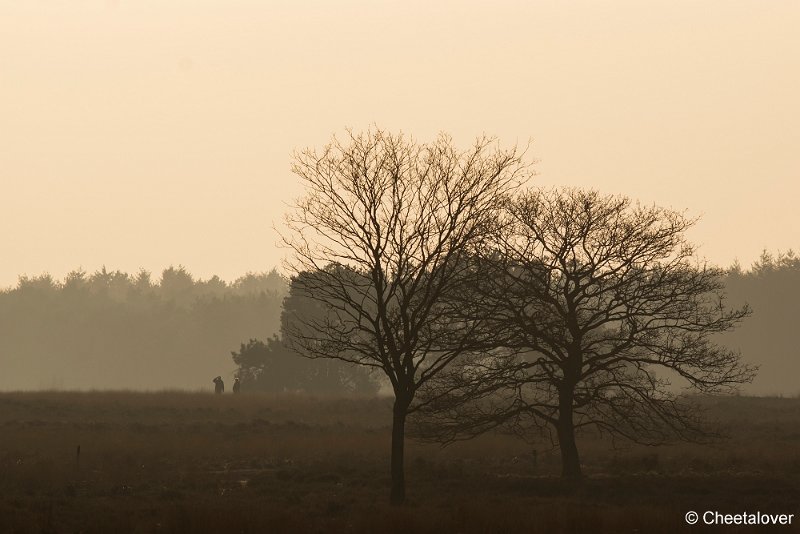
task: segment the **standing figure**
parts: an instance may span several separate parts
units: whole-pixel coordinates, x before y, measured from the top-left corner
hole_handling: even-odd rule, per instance
[[[240,393],[241,384],[240,381],[239,377],[235,377],[233,386],[232,390],[234,394],[236,394]]]
[[[222,376],[217,376],[217,377],[213,379],[213,381],[215,385],[215,394],[222,394],[224,391],[224,383],[221,377]]]

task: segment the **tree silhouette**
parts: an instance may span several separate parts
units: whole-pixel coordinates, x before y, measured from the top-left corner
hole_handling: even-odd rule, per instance
[[[752,379],[755,370],[741,363],[738,354],[716,345],[711,336],[730,329],[750,312],[747,307],[726,310],[722,270],[696,262],[693,248],[682,235],[694,223],[675,211],[637,205],[624,197],[602,196],[595,192],[568,189],[551,191],[531,191],[509,202],[505,232],[478,262],[482,283],[473,286],[466,298],[475,303],[464,312],[490,315],[488,326],[503,339],[499,350],[465,359],[432,382],[423,396],[431,400],[418,430],[427,438],[448,441],[466,438],[503,424],[523,431],[555,429],[562,456],[562,476],[573,479],[582,475],[575,435],[575,430],[590,425],[638,442],[652,444],[675,438],[693,440],[708,435],[695,408],[669,392],[665,369],[701,392],[723,392]]]
[[[293,290],[324,305],[327,312],[316,317],[293,316],[286,335],[293,349],[310,358],[334,358],[379,370],[390,380],[394,395],[391,454],[391,503],[399,504],[405,501],[404,458],[405,423],[418,389],[468,348],[479,329],[473,324],[453,324],[446,296],[460,290],[463,258],[494,230],[497,211],[503,199],[528,172],[516,150],[492,149],[490,139],[479,139],[470,150],[458,151],[444,134],[431,144],[419,144],[410,139],[377,129],[358,134],[350,132],[346,144],[335,139],[320,152],[309,150],[294,155],[293,169],[307,189],[286,219],[289,230],[284,242],[295,251],[291,266],[296,275]]]

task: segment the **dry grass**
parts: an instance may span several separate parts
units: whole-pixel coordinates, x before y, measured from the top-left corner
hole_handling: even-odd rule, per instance
[[[38,533],[259,532],[672,532],[684,530],[683,515],[688,510],[754,511],[795,513],[800,492],[800,400],[745,398],[705,399],[702,403],[732,438],[710,446],[685,444],[655,448],[632,446],[617,448],[593,435],[579,440],[588,479],[576,486],[558,480],[559,458],[548,442],[537,444],[536,460],[530,446],[509,436],[491,435],[447,448],[410,442],[407,447],[409,505],[399,509],[387,507],[390,404],[386,399],[319,399],[298,396],[226,395],[221,397],[197,393],[0,393],[0,532]],[[80,444],[80,463],[75,455]]]

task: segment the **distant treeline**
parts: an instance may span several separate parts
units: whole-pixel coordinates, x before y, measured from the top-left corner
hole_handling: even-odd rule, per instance
[[[0,390],[57,388],[62,389],[87,388],[110,389],[211,388],[211,378],[221,374],[227,380],[239,372],[248,388],[271,391],[298,388],[333,391],[343,375],[360,391],[373,391],[376,386],[358,372],[354,375],[330,361],[308,364],[287,351],[281,341],[281,318],[285,298],[289,295],[290,282],[276,272],[247,274],[229,284],[215,276],[207,280],[196,279],[183,267],[169,267],[155,280],[144,270],[135,275],[103,269],[91,274],[78,270],[57,281],[48,275],[20,278],[17,286],[0,292]],[[765,252],[749,270],[736,265],[727,270],[726,285],[731,305],[748,303],[754,311],[739,327],[723,335],[723,344],[741,351],[746,361],[762,366],[754,382],[744,388],[745,393],[800,395],[800,349],[794,333],[800,324],[800,258],[791,252],[774,255]],[[285,301],[294,313],[309,313],[309,303],[291,297]]]
[[[276,272],[247,274],[230,284],[215,276],[207,280],[196,279],[183,267],[169,267],[156,281],[144,269],[135,275],[103,269],[91,274],[79,270],[71,272],[61,281],[46,275],[20,278],[17,286],[0,292],[0,390],[53,388],[62,389],[86,388],[109,389],[209,388],[215,375],[230,378],[236,370],[230,354],[244,339],[272,337],[279,329],[282,301],[288,290],[287,280]]]
[[[303,285],[318,274],[305,272],[293,278],[282,306],[280,332],[267,340],[252,339],[240,345],[240,350],[231,352],[245,391],[281,392],[286,391],[303,391],[314,394],[329,395],[349,394],[372,395],[378,392],[381,386],[381,374],[372,372],[367,367],[332,358],[304,358],[289,348],[290,342],[289,333],[302,333],[304,321],[324,322],[336,319],[336,313],[311,297]]]
[[[723,336],[723,344],[740,350],[745,360],[761,366],[753,383],[743,388],[745,393],[765,395],[777,394],[791,396],[800,395],[800,341],[795,332],[800,326],[800,258],[791,250],[787,253],[771,254],[765,251],[749,270],[736,264],[727,271],[726,287],[731,304],[735,305],[747,302],[753,310],[752,315],[744,320],[740,326]]]

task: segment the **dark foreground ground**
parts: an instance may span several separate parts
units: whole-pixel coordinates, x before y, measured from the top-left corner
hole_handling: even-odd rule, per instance
[[[620,445],[588,435],[579,440],[587,479],[579,485],[567,485],[558,480],[559,458],[548,441],[532,446],[510,436],[494,435],[444,448],[411,442],[407,446],[408,506],[397,509],[388,506],[388,460],[390,404],[385,400],[344,399],[328,400],[294,396],[226,395],[175,393],[0,393],[0,533],[148,533],[355,532],[465,532],[596,532],[623,533],[800,531],[800,518],[791,526],[766,528],[754,526],[688,527],[683,518],[688,511],[753,512],[800,514],[800,399],[752,398],[701,399],[702,404],[732,437],[715,445],[681,445],[653,448]]]

